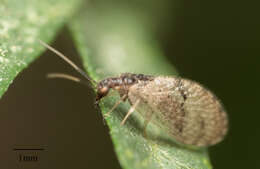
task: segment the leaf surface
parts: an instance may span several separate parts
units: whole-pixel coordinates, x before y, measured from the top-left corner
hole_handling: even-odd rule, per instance
[[[0,97],[2,96],[17,75],[25,68],[35,59],[40,55],[44,48],[39,44],[37,40],[40,39],[44,41],[49,41],[53,39],[58,29],[62,27],[65,22],[73,13],[80,3],[80,0],[10,0],[1,0],[0,11],[1,15],[0,16]]]
[[[170,63],[166,60],[155,41],[153,40],[151,31],[149,29],[149,24],[142,22],[142,17],[127,8],[122,8],[117,6],[117,9],[112,8],[92,8],[87,10],[71,22],[69,26],[78,49],[82,58],[84,66],[91,77],[97,81],[113,75],[114,76],[127,72],[131,72],[158,75],[177,75],[176,71]],[[207,169],[211,168],[206,148],[202,149],[195,149],[178,145],[167,138],[167,136],[161,134],[161,131],[152,124],[148,126],[148,139],[144,138],[142,134],[143,126],[143,120],[137,112],[133,113],[124,126],[120,126],[121,120],[130,107],[128,102],[121,104],[106,121],[109,127],[113,143],[121,166],[125,169]],[[119,97],[116,93],[112,93],[101,102],[101,110],[103,114],[109,111]]]

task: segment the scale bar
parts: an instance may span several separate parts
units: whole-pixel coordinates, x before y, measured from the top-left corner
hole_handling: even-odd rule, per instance
[[[13,151],[42,151],[46,149],[43,148],[14,148]]]

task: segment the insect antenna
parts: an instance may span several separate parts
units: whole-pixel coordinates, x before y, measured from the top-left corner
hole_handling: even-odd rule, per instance
[[[80,78],[70,75],[62,73],[48,73],[46,77],[49,78],[57,78],[69,80],[79,83],[86,85],[92,88],[92,87],[89,83],[88,81],[80,79]]]
[[[92,86],[97,85],[97,82],[89,77],[86,73],[75,64],[63,54],[49,45],[44,42],[40,40],[37,41],[41,42],[39,43],[48,49],[56,54],[70,65],[86,79],[91,82]],[[53,78],[55,77],[67,79],[75,81],[79,80],[81,80],[75,77],[69,76],[71,75],[59,74],[55,74],[55,73],[49,77]]]

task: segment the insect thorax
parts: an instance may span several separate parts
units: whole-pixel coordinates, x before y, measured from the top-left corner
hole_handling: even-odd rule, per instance
[[[120,96],[124,96],[123,95],[128,93],[130,87],[133,85],[143,81],[150,81],[154,79],[154,77],[150,75],[138,74],[128,73],[124,73],[117,77],[110,77],[103,80],[99,82],[97,86],[98,94],[96,100],[98,101],[102,98],[106,96],[111,88],[117,90],[120,94]]]

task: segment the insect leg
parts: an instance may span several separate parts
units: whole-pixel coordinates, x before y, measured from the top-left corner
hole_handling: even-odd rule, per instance
[[[139,103],[140,101],[140,99],[138,99],[132,106],[129,110],[128,112],[120,124],[121,126],[124,125],[124,124],[128,117],[132,114]]]
[[[104,113],[104,117],[109,117],[113,110],[123,101],[127,98],[127,94],[124,94],[114,105],[105,115]]]

